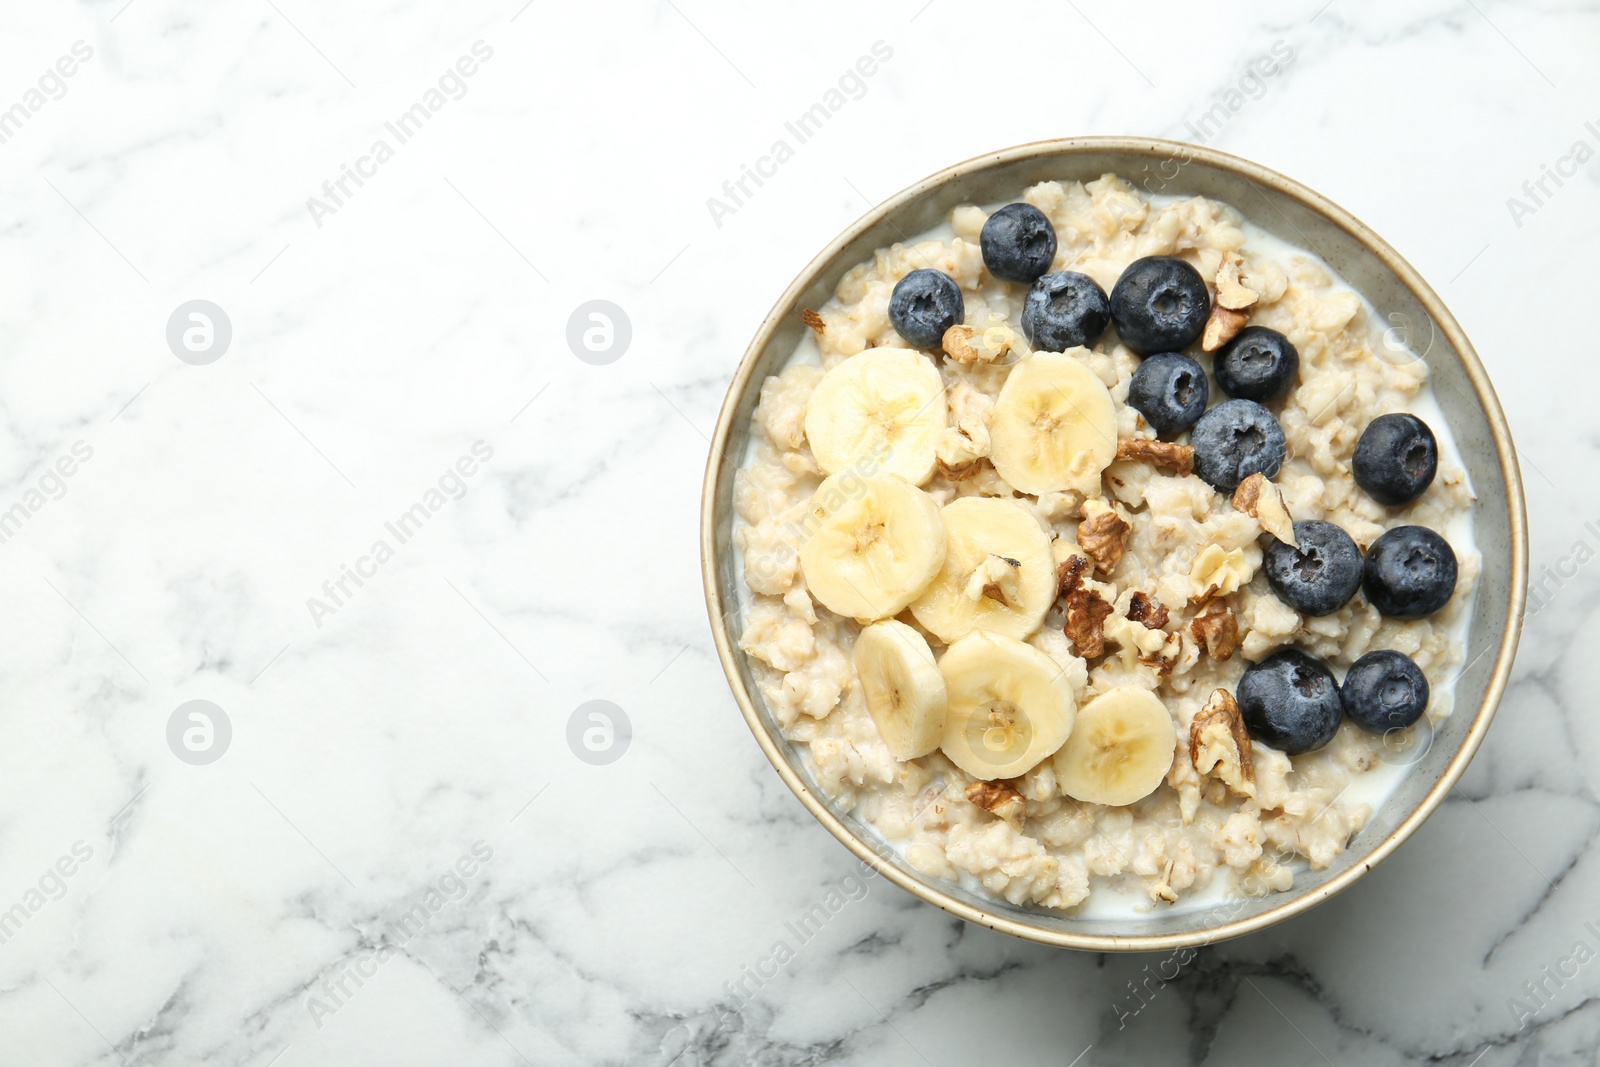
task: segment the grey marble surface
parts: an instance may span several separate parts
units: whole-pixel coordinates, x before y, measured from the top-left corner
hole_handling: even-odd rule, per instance
[[[0,553],[0,1065],[635,1064],[1301,1064],[1594,1065],[1600,1039],[1600,714],[1600,594],[1594,278],[1600,270],[1600,7],[1576,2],[1189,4],[824,2],[784,8],[695,0],[603,4],[110,0],[6,6],[0,20],[0,512],[19,504]],[[1295,175],[1369,221],[1436,284],[1476,342],[1517,432],[1530,497],[1537,593],[1514,683],[1487,743],[1454,796],[1395,858],[1347,894],[1281,927],[1177,961],[1055,952],[966,926],[857,870],[772,774],[739,718],[713,654],[700,593],[695,524],[706,439],[737,357],[766,309],[813,252],[874,202],[944,165],[994,147],[1070,133],[1138,133],[1201,140]],[[598,298],[625,310],[632,338],[612,363],[580,361],[566,340],[573,310]],[[176,308],[211,300],[232,325],[227,350],[204,365],[176,358],[166,333]],[[604,765],[582,761],[583,704],[616,705],[632,726]],[[841,94],[821,130],[767,163],[792,118]],[[180,315],[174,334],[190,361],[216,356],[221,336]],[[831,893],[841,903],[821,932],[801,944],[786,925]],[[1249,80],[1251,61],[1278,46],[1293,56],[1272,79]],[[840,80],[879,41],[893,52],[869,78]],[[768,172],[731,201],[746,166]],[[794,958],[763,964],[781,939]]]

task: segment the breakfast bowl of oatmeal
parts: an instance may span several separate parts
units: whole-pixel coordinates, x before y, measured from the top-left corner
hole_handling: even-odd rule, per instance
[[[1420,275],[1359,221],[1307,188],[1251,162],[1177,142],[1086,137],[1023,146],[956,165],[887,200],[833,241],[777,301],[737,369],[718,423],[705,482],[701,550],[713,634],[736,701],[771,764],[819,822],[890,881],[966,920],[1044,943],[1093,950],[1166,950],[1238,936],[1297,914],[1350,885],[1402,844],[1453,787],[1487,730],[1513,660],[1527,584],[1525,513],[1514,448],[1490,382],[1459,326]]]

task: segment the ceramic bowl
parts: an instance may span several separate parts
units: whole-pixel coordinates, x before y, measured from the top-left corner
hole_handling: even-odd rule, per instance
[[[1515,451],[1497,397],[1473,348],[1437,294],[1385,241],[1349,213],[1296,181],[1249,161],[1197,146],[1153,139],[1094,137],[1032,143],[985,155],[947,168],[879,204],[829,243],[783,293],[758,330],[735,373],[718,421],[705,478],[702,511],[702,572],[715,643],[738,707],[772,766],[810,812],[849,849],[906,891],[965,920],[1037,942],[1093,951],[1163,951],[1213,942],[1262,929],[1299,914],[1356,882],[1400,846],[1440,804],[1466,768],[1488,728],[1509,676],[1524,610],[1528,552],[1525,507]],[[1463,671],[1456,683],[1456,703],[1392,797],[1326,870],[1298,873],[1292,890],[1264,897],[1121,919],[1095,919],[1004,904],[920,873],[892,854],[872,829],[833,805],[809,777],[801,751],[786,741],[759,693],[748,658],[738,650],[740,577],[732,544],[734,474],[747,443],[761,382],[784,366],[805,328],[799,311],[826,303],[845,272],[880,248],[932,228],[959,204],[1004,202],[1041,180],[1092,180],[1109,171],[1154,193],[1205,196],[1231,204],[1253,222],[1297,247],[1314,249],[1374,305],[1400,345],[1422,355],[1477,494],[1476,537],[1483,561]]]

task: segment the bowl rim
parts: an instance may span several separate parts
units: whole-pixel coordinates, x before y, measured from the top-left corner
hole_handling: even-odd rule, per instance
[[[1486,734],[1509,679],[1526,605],[1528,538],[1524,493],[1516,453],[1502,408],[1476,352],[1444,302],[1400,254],[1356,216],[1301,183],[1242,157],[1179,141],[1128,136],[1085,136],[1037,141],[979,155],[937,171],[876,205],[842,231],[799,272],[765,317],[739,363],[721,408],[706,467],[701,507],[701,561],[708,611],[718,656],[745,721],[772,766],[812,815],[858,858],[913,895],[967,921],[1037,943],[1089,951],[1165,951],[1205,945],[1265,929],[1309,909],[1344,890],[1387,858],[1435,811],[1460,778]],[[976,172],[1038,156],[1069,156],[1089,152],[1126,154],[1133,157],[1177,157],[1247,179],[1295,201],[1337,225],[1378,258],[1409,291],[1443,333],[1461,363],[1487,421],[1506,487],[1511,575],[1504,627],[1482,701],[1466,736],[1441,775],[1413,811],[1372,848],[1361,865],[1353,865],[1322,885],[1253,916],[1182,933],[1141,935],[1085,934],[1049,929],[974,906],[887,863],[832,810],[789,765],[774,734],[768,731],[740,672],[719,582],[716,494],[738,408],[754,374],[756,361],[821,271],[842,249],[888,216],[942,186]]]

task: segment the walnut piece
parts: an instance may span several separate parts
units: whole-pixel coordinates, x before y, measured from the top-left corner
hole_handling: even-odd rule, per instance
[[[975,331],[971,327],[961,324],[956,324],[949,327],[942,336],[941,344],[944,352],[957,362],[965,364],[978,362],[979,354],[969,345]]]
[[[1171,617],[1168,609],[1142,591],[1134,591],[1126,615],[1129,620],[1154,630],[1164,629]]]
[[[936,457],[936,463],[939,473],[948,480],[953,482],[964,481],[977,475],[981,470],[981,460],[976,459],[963,463],[952,465],[948,463],[942,458]]]
[[[966,789],[965,796],[968,801],[1020,829],[1025,813],[1025,800],[1013,786],[1003,781],[990,782],[975,781]]]
[[[1217,778],[1237,795],[1251,797],[1255,796],[1253,756],[1250,739],[1235,698],[1226,689],[1217,689],[1192,722],[1189,740],[1189,756],[1199,774]]]
[[[1147,463],[1162,468],[1170,469],[1181,475],[1191,474],[1193,465],[1193,448],[1189,445],[1144,438],[1121,438],[1117,443],[1116,460]]]
[[[956,324],[947,329],[941,339],[941,345],[945,353],[958,362],[963,364],[992,363],[1011,352],[1026,353],[1025,342],[1022,336],[1003,322],[998,322],[980,331],[963,324]]]
[[[1020,582],[1020,561],[1013,558],[990,554],[971,576],[965,589],[966,597],[975,602],[984,598],[992,599],[1008,607],[1016,607],[1021,605]]]
[[[940,473],[950,481],[961,481],[980,473],[982,459],[989,455],[990,447],[989,430],[980,415],[969,415],[959,420],[956,425],[943,430],[935,443],[936,464]]]
[[[1093,559],[1099,573],[1109,575],[1122,558],[1131,532],[1131,526],[1120,516],[1115,508],[1102,500],[1085,500],[1080,512],[1082,518],[1077,529],[1079,546]]]
[[[1084,574],[1091,565],[1091,561],[1085,556],[1072,554],[1060,563],[1057,570],[1058,584],[1058,595],[1069,595],[1081,585]]]
[[[1143,666],[1155,670],[1160,677],[1165,678],[1171,674],[1176,664],[1176,659],[1167,657],[1158,652],[1138,657],[1138,663]]]
[[[1197,641],[1215,661],[1229,660],[1241,643],[1237,616],[1225,605],[1216,605],[1191,621],[1190,628]]]
[[[1281,489],[1260,473],[1256,471],[1239,484],[1232,498],[1233,505],[1236,509],[1256,518],[1264,530],[1278,540],[1297,548],[1298,543],[1294,533],[1292,518],[1289,513]]]
[[[1113,612],[1113,606],[1097,592],[1078,583],[1067,594],[1064,632],[1071,641],[1078,655],[1086,659],[1094,659],[1105,654],[1104,622]]]
[[[803,308],[800,314],[801,319],[805,325],[809,327],[819,336],[825,332],[825,323],[821,316],[811,308]]]
[[[953,482],[966,480],[977,475],[981,469],[981,461],[977,459],[954,465],[948,464],[944,459],[936,457],[936,463],[939,473],[948,480]]]
[[[1232,340],[1248,322],[1248,315],[1242,311],[1230,310],[1219,303],[1213,306],[1202,335],[1201,345],[1203,352],[1214,353]]]
[[[1235,252],[1226,252],[1223,256],[1221,267],[1215,279],[1217,298],[1216,303],[1226,310],[1241,311],[1253,305],[1259,300],[1260,294],[1241,283],[1240,275],[1243,259]]]

